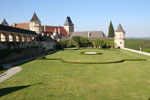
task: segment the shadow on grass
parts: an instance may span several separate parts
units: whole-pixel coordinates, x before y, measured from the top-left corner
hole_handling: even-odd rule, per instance
[[[35,84],[30,85],[18,86],[13,87],[1,88],[0,91],[0,97],[2,97],[3,96],[17,91],[23,89],[33,86],[38,85],[43,83],[37,83]]]

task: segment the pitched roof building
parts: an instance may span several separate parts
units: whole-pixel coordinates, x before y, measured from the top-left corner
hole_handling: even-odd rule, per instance
[[[73,36],[80,36],[86,38],[88,38],[90,40],[99,39],[97,38],[105,39],[107,36],[101,31],[86,31],[82,32],[72,32],[70,36],[71,39]]]

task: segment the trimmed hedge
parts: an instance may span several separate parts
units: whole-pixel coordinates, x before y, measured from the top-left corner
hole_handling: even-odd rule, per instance
[[[113,61],[103,62],[76,62],[66,61],[62,59],[61,62],[65,63],[78,64],[105,64],[118,63],[124,62],[124,60]]]
[[[63,60],[62,58],[47,58],[44,56],[37,59],[40,60],[56,60],[60,61],[64,63],[78,64],[106,64],[117,63],[121,63],[127,61],[146,61],[146,59],[126,59],[113,61],[101,62],[75,62]]]
[[[126,61],[146,61],[146,59],[123,59]]]

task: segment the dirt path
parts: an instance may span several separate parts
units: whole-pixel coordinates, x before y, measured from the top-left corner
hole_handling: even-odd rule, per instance
[[[7,71],[0,75],[0,83],[9,78],[15,74],[21,71],[23,69],[19,67],[14,67],[7,70]]]
[[[148,53],[140,51],[127,48],[123,48],[124,50],[128,50],[129,51],[134,52],[145,55],[150,56],[150,53]]]

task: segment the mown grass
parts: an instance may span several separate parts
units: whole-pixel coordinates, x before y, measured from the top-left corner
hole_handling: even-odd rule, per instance
[[[140,46],[142,49],[142,51],[146,52],[150,52],[150,38],[149,40],[143,39],[127,39],[126,42],[126,47],[129,48],[137,50],[140,50]]]
[[[135,58],[144,58],[148,61],[132,61],[115,64],[96,64],[92,65],[92,64],[87,65],[83,64],[71,64],[63,63],[58,61],[40,60],[36,60],[22,65],[20,66],[24,69],[9,79],[0,84],[0,100],[148,100],[150,97],[150,57],[122,50],[119,55],[117,50],[109,49],[110,50],[94,49],[82,49],[80,50],[70,50],[60,51],[56,53],[46,56],[49,58],[62,58],[69,61],[97,61],[116,60],[124,58],[124,59]],[[102,55],[85,55],[79,54],[84,51],[93,51],[102,52]]]

